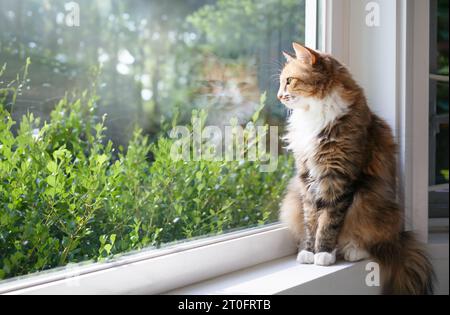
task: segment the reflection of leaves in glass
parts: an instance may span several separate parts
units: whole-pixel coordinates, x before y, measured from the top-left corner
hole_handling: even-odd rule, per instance
[[[288,35],[290,41],[303,39],[302,34],[304,34],[304,11],[304,1],[292,0],[264,0],[260,1],[246,0],[219,0],[213,5],[206,5],[196,12],[188,17],[188,21],[192,24],[206,36],[205,46],[213,50],[220,55],[229,57],[232,56],[240,56],[243,54],[253,54],[263,47],[267,49],[267,45],[273,35],[280,37],[284,35]]]
[[[446,181],[449,181],[449,171],[448,169],[446,170],[441,170],[441,172],[440,172],[443,177],[444,177]]]
[[[441,56],[443,55],[439,56],[439,60],[438,62],[439,66],[438,70],[438,74],[443,75],[448,75],[449,73],[449,63],[448,56]]]

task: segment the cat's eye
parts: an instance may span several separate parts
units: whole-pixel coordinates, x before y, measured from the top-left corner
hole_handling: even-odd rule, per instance
[[[288,77],[286,81],[287,85],[290,85],[292,82],[293,78],[289,77],[289,79]]]

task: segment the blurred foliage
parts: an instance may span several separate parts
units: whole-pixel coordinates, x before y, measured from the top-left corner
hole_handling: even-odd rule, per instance
[[[445,179],[448,183],[449,179],[449,170],[447,169],[445,170],[441,170],[441,174]]]
[[[270,173],[260,172],[261,162],[237,161],[175,161],[170,158],[170,151],[174,140],[162,135],[152,145],[139,129],[134,132],[127,149],[114,154],[113,142],[104,140],[106,118],[100,119],[96,115],[99,98],[92,92],[84,92],[80,97],[68,96],[61,99],[44,124],[32,114],[23,115],[18,125],[17,132],[12,131],[15,122],[4,106],[22,90],[27,77],[18,75],[16,81],[0,86],[0,279],[26,274],[72,263],[90,260],[100,260],[128,251],[198,236],[216,234],[242,227],[254,226],[276,221],[279,201],[293,168],[293,161],[280,155],[277,171]],[[205,112],[193,112],[193,118],[205,119]],[[255,114],[253,124],[259,118]]]
[[[304,0],[184,0],[150,0],[119,1],[111,0],[79,0],[81,19],[81,27],[68,27],[65,23],[65,0],[1,0],[0,8],[0,64],[7,61],[9,72],[5,74],[7,78],[13,77],[28,56],[33,60],[33,71],[12,115],[16,119],[29,112],[48,120],[50,112],[67,91],[83,91],[91,86],[93,69],[101,69],[97,84],[100,97],[98,104],[99,115],[108,113],[106,137],[125,147],[137,123],[153,140],[161,130],[161,119],[171,120],[175,112],[179,113],[181,123],[188,123],[192,109],[197,107],[196,103],[200,88],[205,78],[204,60],[210,55],[217,56],[226,64],[239,63],[256,65],[259,91],[268,91],[268,103],[264,115],[271,124],[280,124],[285,116],[285,110],[276,100],[277,81],[276,76],[283,60],[279,53],[283,49],[290,49],[291,41],[304,41]],[[211,112],[210,116],[222,117],[220,112]]]
[[[283,31],[287,31],[293,34],[298,34],[296,38],[305,33],[304,16],[304,10],[300,9],[304,6],[304,1],[292,0],[267,0],[263,1],[245,0],[219,0],[214,5],[206,5],[190,16],[188,17],[188,21],[194,25],[196,29],[201,31],[201,34],[205,36],[204,46],[221,56],[230,57],[254,56],[256,51],[266,47],[267,43],[272,35],[283,37],[279,33]],[[290,30],[285,27],[290,25]]]

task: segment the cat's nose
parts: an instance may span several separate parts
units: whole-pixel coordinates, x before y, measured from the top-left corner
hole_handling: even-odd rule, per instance
[[[281,99],[282,101],[283,95],[282,93],[278,93],[277,96],[277,97],[280,101]]]

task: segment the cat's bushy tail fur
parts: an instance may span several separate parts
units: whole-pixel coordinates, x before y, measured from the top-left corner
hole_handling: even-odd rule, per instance
[[[410,294],[414,295],[433,294],[433,284],[435,277],[431,263],[421,245],[416,239],[412,232],[401,232],[397,240],[376,244],[369,249],[370,253],[375,260],[380,264],[383,281],[383,294],[395,295]]]

